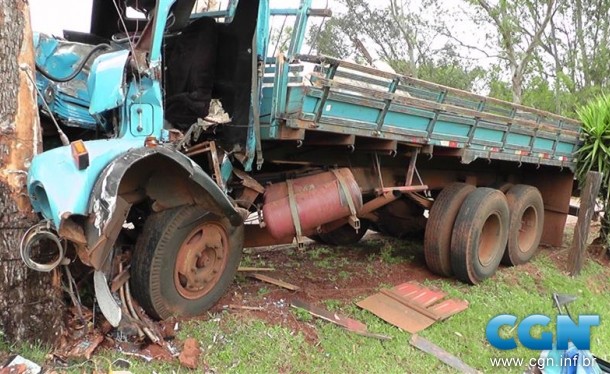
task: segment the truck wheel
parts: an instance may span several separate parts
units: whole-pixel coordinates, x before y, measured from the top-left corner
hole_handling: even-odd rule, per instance
[[[341,246],[348,245],[352,245],[357,243],[361,240],[368,230],[369,225],[369,221],[364,220],[360,220],[361,224],[361,228],[357,231],[352,227],[348,223],[332,231],[318,234],[318,235],[322,242],[331,245]]]
[[[201,206],[183,206],[158,213],[154,213],[149,216],[137,241],[132,260],[131,275],[131,288],[137,301],[152,318],[162,319],[200,315],[213,306],[225,292],[233,280],[242,255],[243,239],[243,225],[236,227],[231,226],[227,219],[216,216]]]
[[[435,200],[430,212],[425,232],[424,243],[424,251],[426,263],[429,269],[436,274],[447,277],[452,275],[451,260],[451,240],[454,223],[462,204],[468,195],[476,189],[474,186],[462,183],[452,183],[442,190]]]
[[[487,188],[478,188],[466,198],[456,218],[451,240],[451,256],[452,268],[457,278],[461,281],[476,284],[487,278],[491,277],[495,272],[502,258],[508,238],[509,210],[505,195],[498,190]]]
[[[526,263],[534,256],[538,249],[542,234],[544,222],[544,205],[542,197],[537,188],[526,185],[516,185],[507,192],[506,196],[510,212],[509,234],[507,248],[502,261],[505,265],[518,265]]]

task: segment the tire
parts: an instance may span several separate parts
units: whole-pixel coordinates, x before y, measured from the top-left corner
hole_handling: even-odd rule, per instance
[[[172,317],[187,317],[199,315],[211,308],[226,291],[233,280],[241,259],[244,238],[243,225],[236,227],[231,226],[228,220],[211,213],[201,206],[184,206],[149,215],[142,233],[137,240],[132,259],[130,283],[134,296],[149,316],[158,319],[166,319]]]
[[[461,281],[469,283],[476,284],[494,275],[502,258],[508,240],[509,212],[508,204],[504,194],[498,190],[489,188],[478,188],[465,199],[456,219],[451,240],[451,256],[452,268],[456,277]]]
[[[357,243],[361,240],[368,230],[369,226],[369,222],[365,220],[360,220],[361,228],[357,231],[352,227],[348,223],[332,231],[318,234],[317,236],[321,239],[321,242],[331,245],[338,246],[352,245]]]
[[[452,275],[451,254],[451,239],[455,220],[462,204],[469,194],[476,190],[474,186],[462,183],[452,183],[443,189],[434,202],[430,211],[428,221],[426,227],[424,241],[424,252],[426,263],[429,269],[436,274],[448,277]]]
[[[521,265],[529,261],[537,252],[540,242],[544,225],[544,205],[542,197],[537,188],[526,185],[516,185],[507,192],[506,196],[510,212],[509,234],[507,247],[502,262],[503,264],[511,266]]]

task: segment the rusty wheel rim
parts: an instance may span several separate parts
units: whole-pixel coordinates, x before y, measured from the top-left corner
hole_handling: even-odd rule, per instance
[[[500,235],[501,226],[500,217],[496,214],[491,214],[486,220],[481,230],[479,242],[478,258],[481,265],[486,266],[490,264],[495,256],[496,255],[498,239]]]
[[[524,212],[521,219],[521,223],[518,234],[518,247],[520,252],[525,253],[529,251],[533,246],[536,240],[537,234],[537,224],[538,220],[536,208],[529,206]]]
[[[174,283],[179,294],[188,299],[198,299],[205,295],[216,285],[226,266],[229,256],[229,244],[227,232],[223,226],[213,222],[205,222],[194,228],[186,237],[179,249],[174,272]]]

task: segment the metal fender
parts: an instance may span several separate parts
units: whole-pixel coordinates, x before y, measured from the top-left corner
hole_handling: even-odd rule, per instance
[[[86,254],[83,259],[83,253],[79,254],[83,260],[97,270],[104,269],[118,235],[132,206],[145,201],[152,201],[152,210],[156,212],[182,205],[195,204],[204,205],[213,213],[227,217],[233,226],[240,226],[243,222],[243,218],[235,208],[229,199],[213,180],[196,164],[183,154],[171,149],[160,146],[152,148],[140,148],[131,150],[121,155],[108,164],[95,183],[89,202],[89,218],[84,225],[86,240]]]

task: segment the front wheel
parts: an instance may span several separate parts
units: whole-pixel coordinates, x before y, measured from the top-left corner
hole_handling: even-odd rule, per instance
[[[150,316],[159,319],[194,316],[199,315],[213,306],[226,291],[233,280],[241,259],[243,244],[243,225],[234,228],[226,218],[220,217],[208,211],[203,206],[183,206],[152,214],[149,216],[137,241],[132,260],[131,275],[131,285],[135,298]]]

